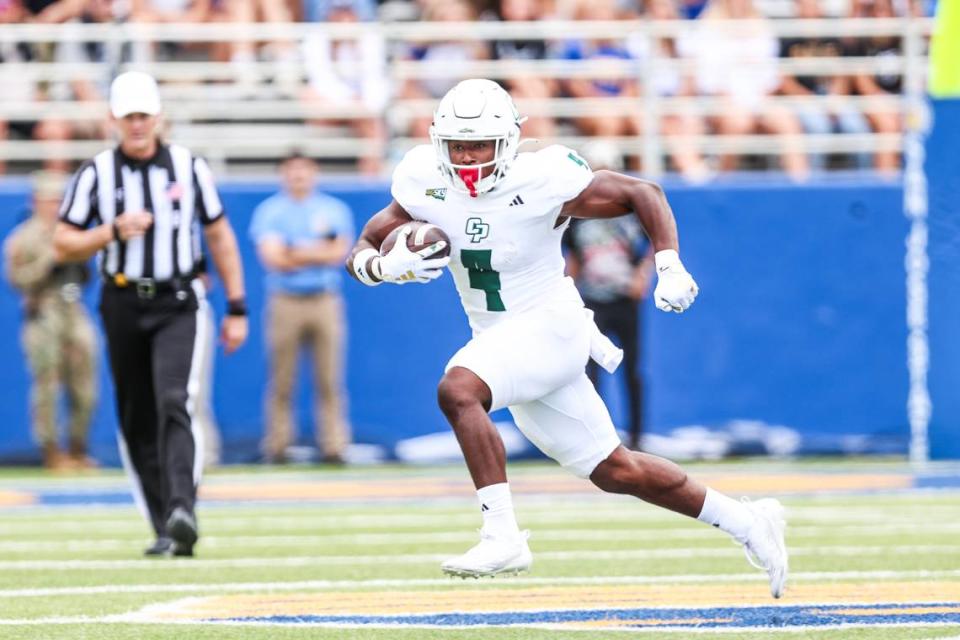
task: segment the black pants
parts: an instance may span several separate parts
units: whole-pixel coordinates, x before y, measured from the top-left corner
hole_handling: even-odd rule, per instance
[[[121,452],[125,465],[133,476],[135,496],[158,536],[165,535],[165,521],[174,507],[181,506],[193,512],[200,469],[191,413],[195,399],[196,370],[193,360],[198,327],[197,322],[198,301],[192,289],[158,292],[152,299],[141,298],[133,287],[120,288],[104,285],[100,308],[105,329],[116,396],[121,435]]]
[[[600,331],[609,337],[613,337],[625,353],[621,368],[624,373],[629,410],[629,446],[634,449],[638,448],[643,430],[643,378],[638,366],[642,354],[640,336],[641,332],[639,306],[637,302],[627,299],[603,303],[586,300],[585,305],[594,312],[595,321]],[[591,360],[588,363],[587,373],[595,387],[599,387],[599,366]]]

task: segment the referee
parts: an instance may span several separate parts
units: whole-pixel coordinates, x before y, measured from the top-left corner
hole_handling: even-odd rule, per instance
[[[120,424],[119,443],[121,457],[132,482],[134,498],[156,533],[156,541],[145,554],[191,556],[199,534],[194,509],[204,456],[202,434],[195,417],[204,326],[198,313],[206,292],[196,275],[201,251],[200,228],[226,290],[228,305],[220,337],[228,354],[242,345],[248,333],[242,269],[235,236],[224,212],[209,166],[184,147],[164,143],[158,136],[161,106],[157,84],[150,75],[127,71],[113,81],[110,92],[110,111],[120,139],[117,148],[103,151],[80,167],[67,190],[53,240],[59,261],[85,260],[98,251],[103,283],[100,308],[108,346]]]

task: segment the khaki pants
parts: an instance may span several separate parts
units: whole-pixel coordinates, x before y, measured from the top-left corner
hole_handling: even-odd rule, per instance
[[[350,431],[346,419],[346,400],[342,382],[343,350],[346,333],[342,300],[338,294],[321,293],[306,295],[273,294],[268,305],[267,332],[270,366],[266,410],[267,426],[262,448],[268,458],[283,459],[285,450],[293,441],[292,403],[298,354],[302,346],[310,347],[314,370],[317,431],[317,443],[325,456],[342,455],[350,439]]]

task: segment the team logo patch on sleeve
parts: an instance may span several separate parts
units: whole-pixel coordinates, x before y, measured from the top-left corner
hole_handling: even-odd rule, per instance
[[[426,196],[434,198],[441,201],[445,201],[447,189],[445,188],[428,188],[425,192]]]

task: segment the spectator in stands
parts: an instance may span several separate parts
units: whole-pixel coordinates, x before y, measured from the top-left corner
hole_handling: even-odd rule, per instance
[[[595,78],[569,78],[565,85],[568,94],[579,99],[639,98],[642,89],[637,80],[640,74],[638,55],[671,55],[668,49],[672,44],[662,42],[663,52],[635,51],[624,41],[608,39],[582,40],[569,40],[564,46],[562,57],[569,60],[617,60],[631,63],[617,76]],[[670,114],[657,123],[665,136],[676,137],[676,144],[671,146],[671,158],[677,170],[682,174],[700,179],[707,173],[706,165],[694,146],[684,143],[684,138],[702,132],[703,128],[695,116]],[[632,106],[626,114],[621,107],[619,114],[602,111],[575,119],[576,126],[583,135],[601,138],[634,137],[643,134],[643,114]],[[583,20],[599,20],[635,19],[637,15],[620,13],[614,0],[581,0],[576,18]],[[653,85],[649,88],[661,95],[673,95],[687,92],[679,74],[665,73],[645,80]],[[635,170],[640,169],[640,158],[632,153],[628,156],[630,167]],[[654,14],[659,19],[666,19],[671,15],[675,16],[671,7],[667,7],[668,14]]]
[[[290,23],[299,12],[292,11],[291,4],[283,0],[218,0],[210,20],[251,26],[250,37],[215,45],[213,57],[218,60],[228,60],[232,63],[237,86],[245,97],[256,97],[263,92],[262,77],[256,63],[258,59],[273,61],[272,86],[284,95],[295,96],[299,94],[302,76],[298,52],[295,41],[281,39],[268,42],[260,49],[254,25],[261,23]]]
[[[129,0],[129,21],[136,23],[160,24],[167,23],[205,23],[211,18],[211,0]],[[133,59],[140,64],[158,59],[168,61],[185,57],[188,49],[195,48],[188,44],[175,42],[155,42],[135,41],[133,45]]]
[[[526,102],[531,100],[544,101],[556,96],[559,88],[555,79],[540,77],[529,73],[513,74],[506,78],[503,84],[516,101],[522,113],[539,112],[537,108],[524,108]],[[504,62],[505,66],[511,61],[545,60],[549,57],[549,44],[541,38],[516,40],[491,40],[491,58]],[[497,18],[503,21],[538,21],[547,18],[546,0],[499,0],[497,8]],[[533,115],[528,117],[523,126],[526,137],[548,141],[555,136],[556,122],[550,115]]]
[[[309,347],[312,351],[317,405],[317,440],[326,462],[342,464],[351,433],[346,418],[346,397],[342,382],[343,355],[346,329],[341,294],[342,262],[354,239],[353,216],[348,206],[340,200],[316,191],[317,167],[311,159],[295,152],[280,165],[284,190],[258,205],[251,222],[250,234],[267,274],[266,285],[269,295],[266,332],[270,365],[263,452],[268,462],[283,463],[295,433],[291,413],[298,355],[302,347]]]
[[[684,19],[695,19],[699,17],[707,4],[708,0],[680,0],[679,13]],[[670,0],[672,4],[674,0]]]
[[[778,67],[779,43],[767,21],[751,0],[711,0],[692,31],[678,40],[678,52],[696,64],[695,87],[698,94],[720,98],[721,107],[712,118],[713,128],[721,135],[741,136],[760,132],[782,136],[780,159],[786,172],[795,179],[805,179],[809,173],[809,163],[802,145],[802,126],[798,118],[786,108],[771,102],[770,97],[780,86]],[[738,167],[737,155],[725,154],[721,159],[721,170],[732,170]]]
[[[49,101],[49,83],[36,81],[31,74],[24,73],[23,65],[33,62],[52,62],[56,43],[19,43],[3,40],[0,44],[0,129],[0,142],[13,137],[39,140],[54,143],[69,140],[71,136],[71,125],[64,119],[37,115],[32,103]],[[58,23],[78,17],[82,13],[85,0],[9,0],[4,4],[0,4],[0,23],[21,23],[25,22]],[[69,163],[62,150],[53,145],[44,161],[44,168],[53,171],[65,171],[69,169]],[[14,106],[19,104],[25,107],[12,117],[7,115]],[[0,174],[6,171],[5,159],[0,156]]]
[[[308,22],[320,22],[325,21],[339,0],[302,0],[302,6],[301,10],[302,20]],[[358,20],[362,22],[367,22],[376,20],[377,16],[377,3],[372,0],[352,0],[351,7]]]
[[[314,31],[304,40],[303,55],[309,83],[302,93],[307,108],[336,108],[340,114],[332,117],[311,117],[310,121],[317,124],[345,124],[364,142],[365,148],[360,155],[357,168],[362,174],[375,175],[380,173],[385,152],[386,136],[383,114],[390,95],[390,83],[386,68],[386,51],[383,39],[379,32],[368,31],[358,38],[334,39],[324,32]],[[329,23],[351,23],[361,20],[356,0],[330,0],[325,4],[329,12],[322,18]]]
[[[72,105],[97,105],[97,112],[103,111],[99,105],[104,101],[109,89],[110,71],[122,62],[129,61],[129,52],[120,45],[94,41],[82,41],[73,37],[65,37],[57,45],[54,57],[55,62],[62,64],[86,64],[93,73],[79,73],[69,80],[52,83],[49,89],[50,99]],[[111,23],[124,21],[128,16],[118,13],[123,8],[114,0],[86,0],[85,9],[79,20],[71,24]],[[69,121],[69,138],[104,139],[108,134],[108,121],[99,115],[89,120],[76,119]]]
[[[431,75],[407,80],[400,89],[400,97],[409,100],[427,100],[432,105],[459,81],[471,75],[468,68],[471,62],[489,58],[489,51],[485,43],[480,41],[463,39],[451,33],[451,39],[446,41],[432,41],[427,44],[411,46],[404,54],[407,59],[420,62],[424,70]],[[468,23],[478,18],[475,8],[465,0],[446,0],[428,4],[424,10],[423,19],[427,21]],[[414,114],[409,129],[409,136],[426,139],[432,120],[432,106],[427,111]]]
[[[46,24],[58,24],[77,18],[83,13],[87,0],[12,0],[11,5],[19,5],[22,12],[18,21]]]
[[[131,4],[130,20],[134,22],[149,23],[201,23],[206,21],[209,17],[211,9],[211,0],[130,0]]]
[[[844,75],[820,75],[802,76],[783,75],[780,90],[783,95],[808,97],[825,96],[835,96],[841,98],[827,103],[811,103],[800,107],[797,111],[806,133],[822,135],[834,133],[865,134],[870,132],[870,126],[862,112],[847,100],[841,99],[852,94],[852,77]],[[837,58],[847,54],[840,37],[820,37],[794,37],[781,40],[781,57],[788,59]],[[819,0],[797,0],[797,17],[805,19],[823,18]],[[856,154],[854,160],[858,168],[867,168],[871,161],[869,154]],[[825,167],[825,156],[821,154],[811,154],[811,164],[819,170]]]
[[[902,88],[902,71],[892,62],[889,72],[879,72],[873,75],[867,74],[858,74],[853,78],[854,89],[858,95],[870,97],[883,97],[900,95]],[[873,58],[877,63],[902,55],[902,39],[898,36],[873,36],[861,38],[851,39],[848,44],[849,55]],[[869,105],[866,109],[866,115],[874,131],[879,134],[896,134],[903,130],[899,107],[895,102],[890,101],[884,104]],[[891,0],[853,0],[851,4],[851,18],[889,18],[897,17]],[[884,172],[896,172],[900,165],[899,153],[893,151],[876,152],[874,158],[875,168]]]
[[[661,133],[666,137],[672,168],[689,180],[700,183],[712,174],[703,156],[692,137],[706,135],[706,124],[697,111],[693,108],[670,112],[664,115],[660,122]],[[657,64],[655,73],[646,80],[654,92],[661,97],[692,97],[695,93],[692,78],[679,70],[664,64]],[[644,50],[646,39],[643,46],[637,47],[638,39],[630,39],[627,44],[636,57],[643,59],[651,55],[663,60],[676,62],[679,58],[676,39],[667,37],[655,40],[653,52]],[[680,19],[674,0],[645,0],[645,18],[658,21],[675,21]]]
[[[602,38],[593,40],[577,39],[568,40],[563,44],[560,56],[564,59],[574,61],[594,61],[607,60],[627,62],[623,72],[615,75],[599,75],[595,78],[572,77],[565,80],[564,87],[567,94],[578,99],[619,98],[627,97],[635,98],[641,94],[637,79],[640,67],[622,40]],[[639,136],[642,129],[641,115],[631,108],[626,114],[622,108],[617,112],[604,110],[575,118],[574,122],[580,134],[591,137],[610,138],[625,136]],[[622,15],[615,0],[580,0],[575,15],[575,19],[587,21],[608,21],[621,19]],[[632,155],[631,168],[638,169],[639,158]]]

